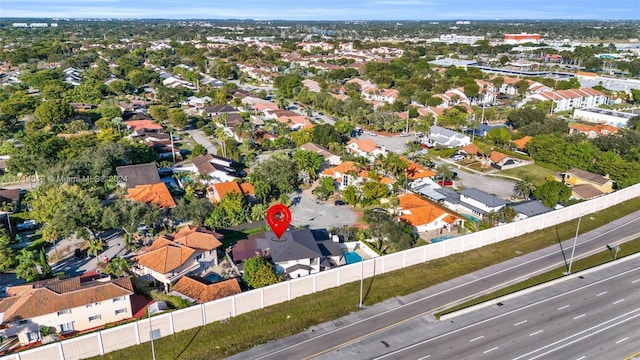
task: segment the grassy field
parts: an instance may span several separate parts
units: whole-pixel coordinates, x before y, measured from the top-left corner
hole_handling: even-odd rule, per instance
[[[563,273],[567,271],[567,268],[563,266],[545,273],[535,276],[527,280],[479,297],[469,301],[435,314],[436,318],[449,313],[484,302],[509,294],[553,280],[563,277]],[[604,251],[582,259],[574,261],[572,265],[572,273],[574,273],[594,267],[614,260],[615,251],[604,250]],[[640,238],[638,238],[620,245],[620,250],[617,256],[619,258],[640,252]]]
[[[540,166],[535,164],[504,170],[499,172],[499,174],[511,176],[516,177],[522,179],[526,177],[531,178],[533,182],[537,185],[544,184],[546,177],[555,173],[555,172],[549,169]]]
[[[223,323],[219,322],[181,332],[155,340],[156,359],[220,359],[249,349],[254,346],[301,332],[312,326],[347,315],[355,310],[359,300],[359,282],[353,282],[340,287],[327,290],[232,318]],[[402,296],[516,257],[537,250],[550,246],[574,236],[578,220],[574,220],[496,244],[374,277],[364,280],[365,293],[364,304],[370,306],[396,296]],[[594,229],[611,221],[640,209],[640,201],[632,200],[582,219],[580,233]],[[107,354],[94,359],[136,359],[149,358],[151,351],[150,342]]]

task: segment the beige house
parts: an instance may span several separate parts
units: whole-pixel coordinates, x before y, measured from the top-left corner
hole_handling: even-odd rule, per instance
[[[0,300],[0,316],[2,320],[2,327],[0,334],[3,338],[17,337],[21,345],[25,345],[41,339],[40,330],[45,326],[55,329],[55,333],[70,333],[98,327],[132,317],[132,307],[130,298],[133,293],[133,287],[129,277],[112,280],[108,278],[94,280],[90,279],[85,280],[79,276],[63,280],[53,279],[7,288],[7,297]]]
[[[134,262],[133,271],[142,276],[147,276],[163,283],[166,289],[185,275],[192,273],[201,273],[218,264],[217,249],[222,245],[220,241],[221,235],[205,228],[188,225],[180,228],[174,235],[162,235],[156,239],[146,252],[133,258]]]

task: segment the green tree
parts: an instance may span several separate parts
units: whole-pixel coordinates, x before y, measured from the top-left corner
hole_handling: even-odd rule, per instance
[[[356,186],[352,185],[348,185],[344,190],[342,196],[343,194],[343,200],[348,204],[354,206],[361,202],[358,189]]]
[[[107,228],[115,228],[122,229],[125,233],[125,240],[130,246],[134,239],[137,228],[141,225],[145,225],[151,227],[160,219],[160,212],[157,206],[151,205],[145,203],[132,201],[120,198],[105,208],[103,215],[103,226]]]
[[[104,243],[99,239],[90,239],[87,244],[87,253],[92,256],[97,257],[98,254],[104,250]]]
[[[268,159],[256,165],[249,176],[250,182],[254,185],[257,197],[267,204],[273,199],[277,199],[282,193],[288,194],[298,187],[298,170],[294,161],[284,154],[275,154]]]
[[[41,248],[39,254],[38,264],[40,267],[40,275],[42,278],[46,278],[51,276],[52,274],[52,270],[48,262],[48,258],[44,249],[45,248]]]
[[[17,259],[16,276],[19,278],[25,279],[26,282],[32,282],[38,279],[39,276],[37,256],[35,252],[24,248],[17,254]]]
[[[153,105],[148,108],[149,113],[154,120],[158,122],[162,122],[168,120],[169,118],[169,108],[163,105]]]
[[[511,223],[516,218],[517,214],[517,212],[513,207],[509,206],[506,206],[500,209],[500,215],[502,219],[503,222],[507,223]]]
[[[533,182],[530,177],[526,177],[517,182],[514,186],[513,192],[515,196],[521,197],[527,200],[531,197],[536,188],[535,184]]]
[[[312,142],[327,147],[329,143],[335,142],[340,143],[342,142],[342,138],[340,134],[332,125],[328,124],[318,124],[313,129],[312,138]]]
[[[215,205],[213,210],[209,216],[205,221],[205,225],[211,228],[221,228],[231,226],[235,226],[249,221],[251,212],[250,207],[242,194],[234,192],[230,193],[227,193],[221,201]]]
[[[168,114],[169,120],[172,125],[177,128],[183,128],[188,125],[189,121],[187,114],[181,109],[175,108],[173,108],[169,110]]]
[[[438,165],[436,168],[436,178],[444,180],[445,182],[448,180],[453,180],[453,170],[452,170],[450,165],[445,163],[445,164]]]
[[[16,258],[14,252],[14,250],[10,247],[10,243],[11,239],[4,231],[0,231],[0,272],[4,273],[5,272],[10,269],[14,266],[16,262]]]
[[[572,192],[564,183],[552,180],[551,181],[547,181],[541,186],[537,187],[533,194],[534,198],[538,199],[546,206],[551,208],[555,208],[557,204],[564,203],[569,200]]]
[[[368,204],[378,203],[380,199],[381,199],[389,195],[390,191],[387,185],[381,183],[377,181],[366,181],[362,186],[364,201]]]
[[[281,277],[276,274],[274,267],[271,263],[259,256],[256,256],[248,259],[244,262],[244,271],[243,278],[249,287],[256,289],[277,283],[282,281]]]
[[[204,225],[206,220],[211,214],[214,209],[213,203],[205,198],[196,198],[189,202],[187,202],[184,198],[177,201],[176,207],[171,210],[172,217],[182,221],[191,221],[193,225],[198,226]]]
[[[105,273],[117,277],[121,277],[127,274],[131,266],[131,265],[127,259],[120,257],[115,257],[110,259],[105,269]]]
[[[206,148],[206,147],[201,144],[195,144],[191,154],[192,157],[196,157],[202,155],[206,155],[208,152]]]
[[[497,146],[505,146],[509,144],[511,140],[511,135],[509,131],[506,127],[495,127],[489,130],[486,137],[487,141]]]
[[[332,195],[335,190],[335,186],[334,181],[331,177],[321,177],[318,185],[313,191],[319,200],[325,200],[331,195]]]
[[[322,156],[314,152],[303,150],[297,150],[293,153],[292,157],[296,165],[299,172],[304,172],[308,174],[311,179],[316,179],[318,175],[318,172],[324,160]]]
[[[45,125],[49,125],[60,124],[68,120],[73,114],[73,109],[67,102],[60,100],[47,100],[35,109],[35,116],[41,123]]]

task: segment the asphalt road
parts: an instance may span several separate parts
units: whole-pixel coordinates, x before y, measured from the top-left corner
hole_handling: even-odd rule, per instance
[[[231,357],[237,359],[297,359],[318,357],[325,354],[333,358],[338,357],[341,349],[383,332],[394,332],[397,327],[414,319],[422,318],[427,319],[434,313],[464,301],[523,280],[540,273],[565,265],[571,254],[572,239],[560,244],[507,261],[400,298],[394,298],[329,323],[321,324],[297,335],[255,347],[251,350]],[[604,250],[607,244],[613,245],[640,236],[640,211],[612,222],[600,228],[578,236],[575,259]],[[582,221],[590,221],[586,216]]]
[[[582,276],[568,279],[551,287],[542,288],[528,294],[507,301],[501,306],[494,306],[458,317],[452,322],[422,324],[417,320],[407,323],[392,333],[384,333],[350,347],[348,352],[342,351],[339,355],[357,354],[359,358],[390,359],[447,359],[451,358],[464,359],[621,359],[640,350],[640,290],[636,284],[640,282],[640,266],[636,258],[609,264]],[[386,348],[380,344],[385,338],[390,347]]]

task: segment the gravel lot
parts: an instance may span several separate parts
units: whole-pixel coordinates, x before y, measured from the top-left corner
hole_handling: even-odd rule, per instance
[[[302,226],[307,225],[311,228],[316,229],[338,227],[345,225],[351,225],[357,221],[357,215],[348,205],[336,206],[332,202],[318,203],[308,189],[303,192],[297,193],[291,196],[293,204],[290,208],[292,215],[292,224],[295,226]]]

